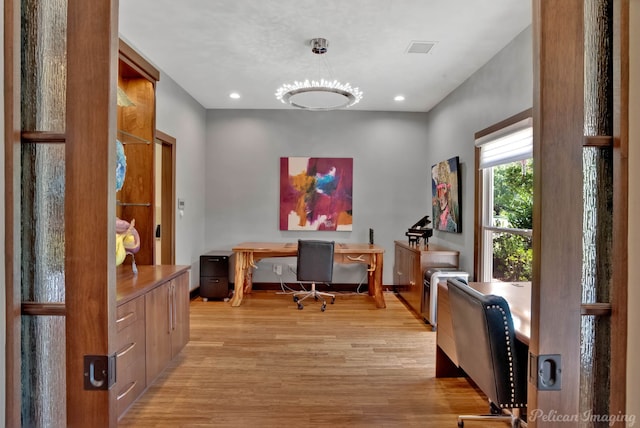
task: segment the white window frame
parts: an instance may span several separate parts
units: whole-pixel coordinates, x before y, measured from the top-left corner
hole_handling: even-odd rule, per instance
[[[481,184],[478,188],[479,218],[476,224],[481,228],[477,236],[480,241],[476,248],[479,253],[476,276],[479,281],[486,282],[497,281],[493,276],[493,237],[495,233],[501,233],[532,237],[532,229],[522,229],[493,226],[493,167],[532,158],[532,117],[528,117],[515,121],[506,120],[503,126],[496,125],[491,132],[482,132],[480,137],[476,133],[476,144],[478,156],[477,163],[480,170],[478,174]],[[499,153],[489,159],[483,151],[488,148],[495,152],[496,146]],[[528,145],[522,140],[527,138],[530,140]],[[509,150],[515,146],[516,150]]]

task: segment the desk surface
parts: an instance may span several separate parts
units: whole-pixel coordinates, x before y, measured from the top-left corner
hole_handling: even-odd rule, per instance
[[[290,254],[297,254],[297,241],[295,242],[282,243],[268,242],[245,242],[238,244],[231,249],[235,252],[244,251],[249,251],[255,253],[267,253]],[[383,253],[384,251],[382,247],[376,245],[359,243],[343,243],[335,242],[334,253],[350,253],[359,252],[368,254],[369,253]]]
[[[511,312],[516,333],[516,338],[527,345],[529,344],[531,323],[531,282],[470,282],[469,286],[486,295],[491,294],[501,296],[508,302]]]

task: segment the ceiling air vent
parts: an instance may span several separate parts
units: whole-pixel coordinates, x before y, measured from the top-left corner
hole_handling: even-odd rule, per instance
[[[424,54],[429,53],[431,49],[435,46],[436,42],[424,41],[411,41],[407,49],[407,53],[415,53]]]

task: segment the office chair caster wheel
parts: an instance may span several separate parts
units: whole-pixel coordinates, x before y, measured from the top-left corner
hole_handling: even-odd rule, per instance
[[[459,421],[458,423],[458,427],[461,428],[465,427],[464,426],[464,422],[463,421]]]
[[[332,297],[331,304],[334,304],[335,302],[335,297]]]
[[[299,299],[297,296],[293,296],[293,301],[297,303]]]
[[[323,303],[321,307],[321,311],[324,312],[326,309],[326,303]]]
[[[299,303],[298,302],[297,308],[298,306],[298,310],[302,310],[304,308],[303,304]]]

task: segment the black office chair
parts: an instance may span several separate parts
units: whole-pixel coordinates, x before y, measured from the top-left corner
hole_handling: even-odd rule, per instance
[[[297,303],[299,311],[304,308],[302,301],[312,296],[315,300],[322,299],[321,311],[326,311],[326,301],[322,296],[331,297],[331,303],[335,303],[335,295],[329,293],[321,292],[316,290],[316,283],[327,283],[332,281],[334,258],[334,241],[307,240],[299,240],[297,254],[297,271],[296,269],[297,280],[302,283],[304,282],[311,283],[311,289],[307,291],[294,292],[293,300]]]
[[[520,426],[520,411],[526,408],[526,355],[527,351],[526,346],[516,341],[511,313],[507,302],[500,296],[482,294],[455,278],[450,278],[447,282],[457,355],[459,365],[488,398],[490,406],[490,415],[461,415],[458,419],[458,426],[463,428],[464,420],[486,421],[491,420],[501,420],[509,423],[515,428]]]

